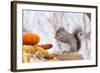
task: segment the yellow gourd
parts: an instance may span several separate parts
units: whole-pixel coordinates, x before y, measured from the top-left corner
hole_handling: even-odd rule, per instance
[[[30,53],[25,53],[24,51],[22,58],[23,63],[29,63],[29,59]]]
[[[29,63],[29,58],[31,55],[31,54],[35,53],[35,50],[33,46],[27,45],[23,45],[23,49],[22,47],[23,51],[23,54],[22,59],[24,63]]]

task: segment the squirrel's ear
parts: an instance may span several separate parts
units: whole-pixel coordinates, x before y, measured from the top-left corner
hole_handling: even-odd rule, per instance
[[[64,27],[61,27],[57,30],[64,30]]]
[[[55,32],[59,33],[58,32],[66,30],[63,28],[65,27],[61,27]]]

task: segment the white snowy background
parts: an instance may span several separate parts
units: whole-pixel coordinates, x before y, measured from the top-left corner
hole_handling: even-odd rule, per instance
[[[58,47],[60,46],[64,48],[66,50],[68,50],[68,46],[66,42],[66,44],[60,44],[59,46],[59,44],[55,38],[56,33],[57,29],[61,28],[59,27],[64,27],[68,32],[72,34],[75,30],[76,29],[78,29],[80,27],[83,34],[83,36],[80,36],[81,42],[81,47],[79,51],[80,55],[81,53],[84,59],[90,59],[91,51],[90,45],[91,45],[90,41],[91,41],[89,33],[91,33],[91,22],[90,24],[91,19],[88,17],[86,13],[82,13],[66,12],[61,12],[45,11],[24,10],[23,13],[23,33],[27,32],[31,32],[36,33],[39,35],[41,40],[40,40],[39,44],[48,43],[52,43],[53,45],[53,47],[49,50],[48,51],[54,54],[55,53],[63,52],[62,51],[62,49]]]

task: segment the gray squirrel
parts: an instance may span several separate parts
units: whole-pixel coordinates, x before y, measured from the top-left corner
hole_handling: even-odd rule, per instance
[[[80,31],[80,29],[75,30],[72,34],[67,31],[62,27],[60,28],[56,31],[56,35],[55,38],[59,41],[63,43],[66,43],[70,45],[70,52],[76,52],[80,49],[81,45],[80,40],[78,36]],[[80,35],[81,35],[81,34],[80,33]]]

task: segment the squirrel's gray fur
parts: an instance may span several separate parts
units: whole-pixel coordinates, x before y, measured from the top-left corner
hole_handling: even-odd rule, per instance
[[[80,40],[78,38],[77,33],[78,35],[77,31],[73,32],[72,34],[68,32],[62,27],[58,29],[56,33],[56,36],[55,36],[57,40],[59,40],[61,42],[66,43],[70,45],[70,52],[77,52],[79,50],[80,46]]]

